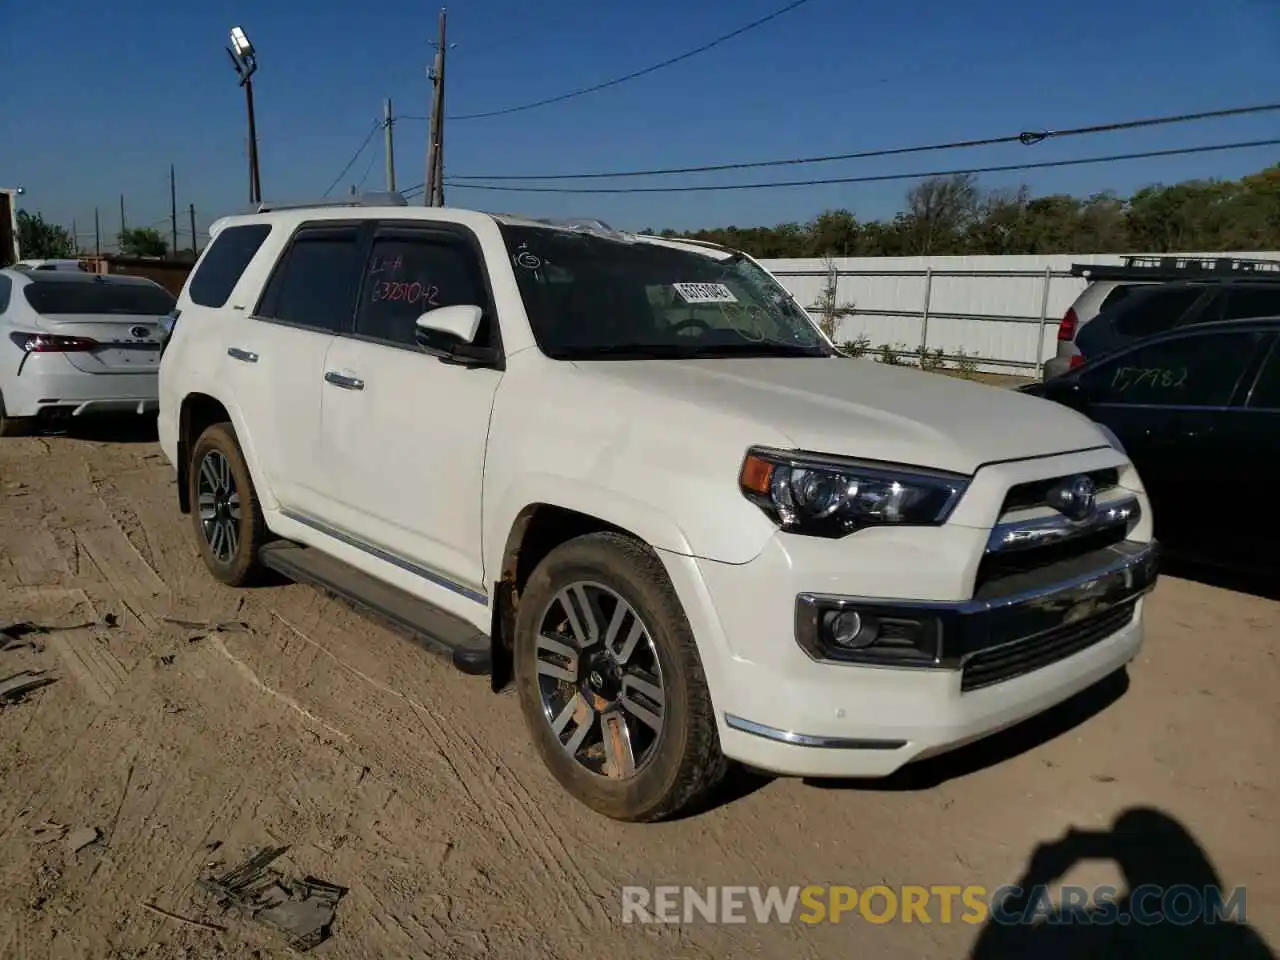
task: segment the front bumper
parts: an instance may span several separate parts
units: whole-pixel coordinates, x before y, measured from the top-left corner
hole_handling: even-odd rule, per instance
[[[806,595],[794,585],[812,577],[799,557],[811,544],[780,544],[750,564],[734,566],[693,560],[693,569],[666,557],[679,591],[699,593],[690,573],[706,588],[701,598],[713,606],[715,624],[695,613],[690,617],[712,659],[718,640],[728,655],[706,668],[718,714],[722,750],[733,759],[780,774],[822,777],[885,777],[910,762],[959,747],[1034,716],[1084,690],[1130,662],[1141,647],[1143,598],[1156,581],[1158,549],[1154,543],[1126,541],[1054,571],[1057,579],[1019,585],[1016,577],[1004,594],[942,602],[854,596],[842,591]],[[940,623],[937,653],[930,663],[908,667],[826,661],[802,650],[795,638],[807,599],[846,601],[862,610],[923,613]],[[932,530],[936,550],[932,569],[944,568],[947,553],[963,554],[978,545],[960,542],[980,531]],[[778,617],[771,607],[779,606],[792,616]],[[894,531],[905,543],[911,532]]]

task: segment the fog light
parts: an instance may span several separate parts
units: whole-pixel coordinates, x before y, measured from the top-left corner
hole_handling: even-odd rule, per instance
[[[873,618],[865,618],[857,612],[852,610],[834,613],[828,626],[831,641],[840,648],[854,650],[868,647],[877,640],[878,630]]]
[[[832,661],[890,666],[934,666],[941,662],[942,650],[943,616],[909,604],[900,605],[883,601],[866,601],[801,593],[797,598],[795,622],[795,638],[801,648],[813,659],[822,662]]]

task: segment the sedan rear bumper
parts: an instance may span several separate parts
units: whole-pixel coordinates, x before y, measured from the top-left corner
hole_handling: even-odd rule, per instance
[[[4,385],[4,401],[7,414],[12,417],[32,417],[51,414],[78,416],[105,413],[149,413],[158,410],[158,383],[156,372],[116,374],[90,374],[78,370],[61,354],[30,354],[17,376],[9,378]]]

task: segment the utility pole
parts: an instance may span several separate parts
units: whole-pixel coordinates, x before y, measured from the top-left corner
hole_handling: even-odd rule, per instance
[[[101,253],[100,228],[99,209],[95,207],[94,223],[95,225],[95,256],[100,257]]]
[[[123,235],[127,230],[127,224],[125,210],[125,199],[123,193],[120,196],[120,213],[121,233],[120,242],[123,243]]]
[[[386,178],[388,192],[396,192],[393,138],[392,127],[393,123],[392,102],[389,97],[384,103],[384,124],[385,144]]]
[[[433,65],[430,75],[433,86],[433,93],[426,165],[424,204],[428,206],[439,205],[438,199],[442,194],[441,186],[438,182],[438,175],[441,168],[440,156],[442,140],[446,38],[446,12],[443,8],[439,13],[438,37]]]
[[[440,107],[442,114],[440,125],[438,131],[436,156],[435,161],[435,172],[436,206],[444,206],[443,165],[444,152],[443,147],[444,125],[443,116],[444,102],[442,81],[441,86]]]
[[[77,226],[76,222],[73,218],[71,229],[71,236],[73,244],[73,255],[78,257],[80,248],[79,249]]]
[[[171,199],[171,246],[170,257],[176,259],[178,247],[177,220],[176,193],[176,184],[175,169],[173,164],[171,164],[170,175]]]
[[[192,241],[192,248],[193,261],[198,255],[198,248],[196,232],[196,221],[194,204],[190,204],[188,209],[190,220],[190,226]]]

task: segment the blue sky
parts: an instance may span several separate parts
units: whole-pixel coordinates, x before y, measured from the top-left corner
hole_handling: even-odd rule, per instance
[[[536,174],[725,162],[855,151],[1280,100],[1280,4],[1273,0],[1076,0],[1071,4],[925,0],[899,5],[813,0],[779,19],[694,59],[606,91],[518,114],[446,127],[446,175]],[[94,206],[100,207],[104,237],[119,229],[119,194],[125,194],[129,224],[167,227],[169,163],[177,165],[179,208],[194,202],[201,230],[217,215],[242,211],[248,199],[244,101],[223,48],[229,26],[242,23],[260,52],[255,88],[264,194],[272,199],[320,196],[360,144],[391,96],[397,114],[425,116],[429,94],[425,73],[437,8],[406,0],[256,4],[63,0],[55,17],[38,4],[7,4],[0,56],[6,109],[0,111],[0,185],[25,187],[24,205],[78,231],[91,247]],[[606,80],[683,51],[780,7],[784,0],[651,0],[643,4],[598,0],[472,0],[449,11],[448,115],[501,108]],[[807,220],[824,209],[846,206],[865,218],[892,216],[909,184],[891,183],[676,195],[565,196],[449,190],[449,204],[543,215],[593,215],[626,227],[690,227]],[[718,182],[873,174],[1073,157],[1280,136],[1280,113],[1040,144],[718,175]],[[988,187],[1027,183],[1036,192],[1130,191],[1146,183],[1212,176],[1236,177],[1280,160],[1275,148],[986,177]],[[406,118],[395,126],[399,186],[421,182],[426,122]],[[380,134],[342,182],[379,189],[385,178]]]

